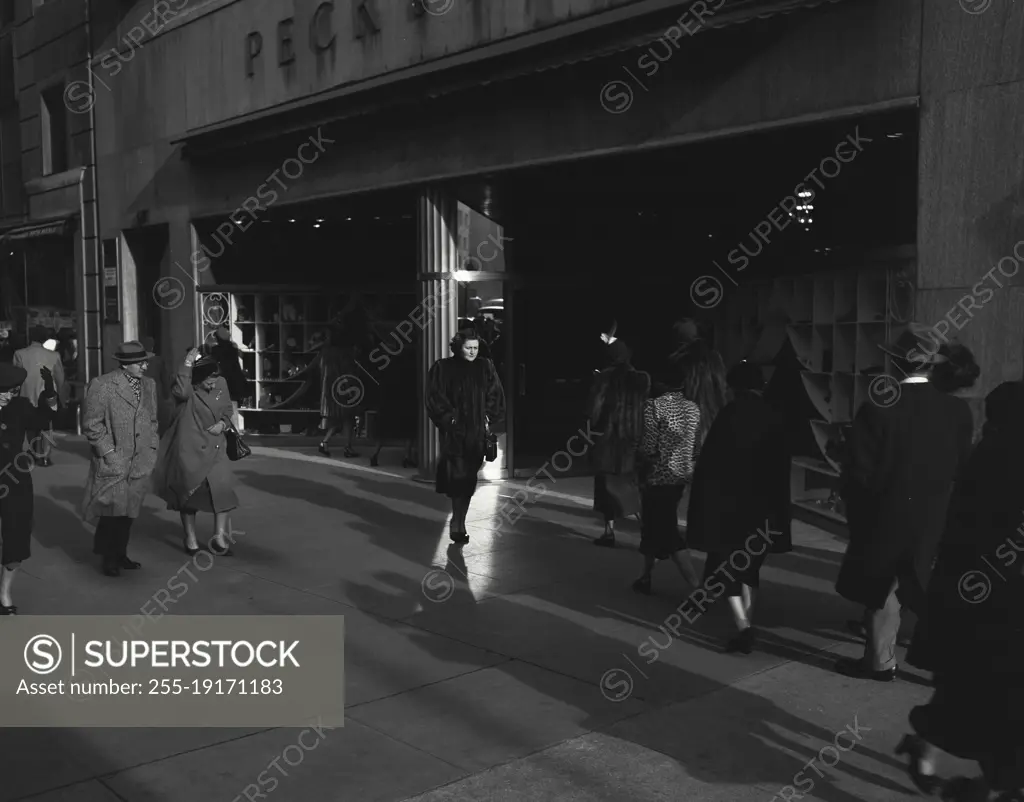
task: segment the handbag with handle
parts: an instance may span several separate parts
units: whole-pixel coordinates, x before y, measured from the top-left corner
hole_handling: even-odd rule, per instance
[[[229,460],[234,461],[238,461],[252,454],[251,449],[244,441],[236,429],[229,424],[225,431],[226,441],[226,449]]]

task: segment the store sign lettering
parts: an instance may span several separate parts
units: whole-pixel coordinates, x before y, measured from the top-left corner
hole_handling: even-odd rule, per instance
[[[317,6],[310,19],[305,39],[310,51],[317,56],[335,51],[337,40],[334,24],[335,1],[326,0]],[[281,19],[276,25],[275,45],[276,49],[275,58],[278,66],[282,68],[294,63],[297,57],[295,17]],[[376,0],[354,0],[353,11],[354,39],[363,39],[380,31],[379,18],[376,8]],[[246,77],[254,77],[257,61],[263,55],[264,37],[258,30],[247,34],[245,50]]]

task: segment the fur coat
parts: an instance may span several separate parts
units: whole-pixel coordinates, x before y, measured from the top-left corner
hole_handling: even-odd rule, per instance
[[[637,452],[643,432],[643,410],[651,390],[651,377],[646,373],[635,370],[630,363],[629,349],[620,340],[608,346],[607,358],[608,366],[594,377],[587,405],[587,414],[591,429],[600,435],[590,453],[592,465],[596,473],[613,475],[635,472]]]

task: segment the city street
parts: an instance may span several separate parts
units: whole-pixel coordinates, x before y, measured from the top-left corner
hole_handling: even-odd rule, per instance
[[[775,795],[832,802],[894,800],[914,792],[893,749],[907,728],[907,713],[931,694],[922,676],[912,674],[890,685],[851,680],[831,672],[832,660],[859,650],[843,623],[858,612],[831,590],[844,544],[833,536],[796,522],[794,553],[769,559],[762,586],[762,647],[746,658],[720,652],[730,624],[723,600],[682,628],[669,645],[659,628],[690,592],[671,565],[658,566],[651,598],[637,595],[629,587],[641,569],[635,525],[624,530],[617,550],[595,549],[589,542],[599,531],[587,504],[588,479],[564,479],[511,527],[497,513],[517,483],[484,484],[473,501],[463,564],[447,557],[446,500],[397,465],[401,458],[386,452],[379,469],[367,468],[366,458],[344,461],[315,457],[315,448],[263,448],[235,466],[242,505],[234,519],[236,556],[219,558],[207,571],[188,572],[177,517],[152,496],[135,526],[130,554],[144,566],[115,580],[100,575],[89,534],[74,512],[86,470],[84,440],[61,438],[52,468],[34,471],[37,495],[34,552],[15,588],[22,615],[138,614],[174,576],[195,576],[168,611],[177,615],[344,614],[346,635],[346,724],[300,740],[298,730],[172,729],[2,730],[0,799],[81,802],[230,802],[237,799],[380,801],[540,800],[771,800]],[[943,772],[977,773],[972,766],[948,762]],[[201,539],[207,539],[213,519],[200,515]]]

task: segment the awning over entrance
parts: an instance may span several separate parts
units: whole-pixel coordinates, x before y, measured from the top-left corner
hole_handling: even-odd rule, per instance
[[[71,221],[68,217],[64,219],[47,221],[24,225],[7,231],[0,235],[0,241],[12,241],[31,240],[44,237],[62,237],[68,235],[71,229]]]
[[[681,18],[691,32],[697,22],[692,2],[682,4],[676,0],[650,0],[515,38],[355,84],[350,84],[217,124],[191,130],[171,143],[185,145],[187,153],[215,152],[225,148],[262,141],[342,120],[376,113],[387,108],[451,94],[468,89],[613,55],[652,43],[662,37]],[[704,16],[700,29],[715,29],[838,3],[846,0],[720,0],[703,0],[702,7],[715,10],[713,16]]]

